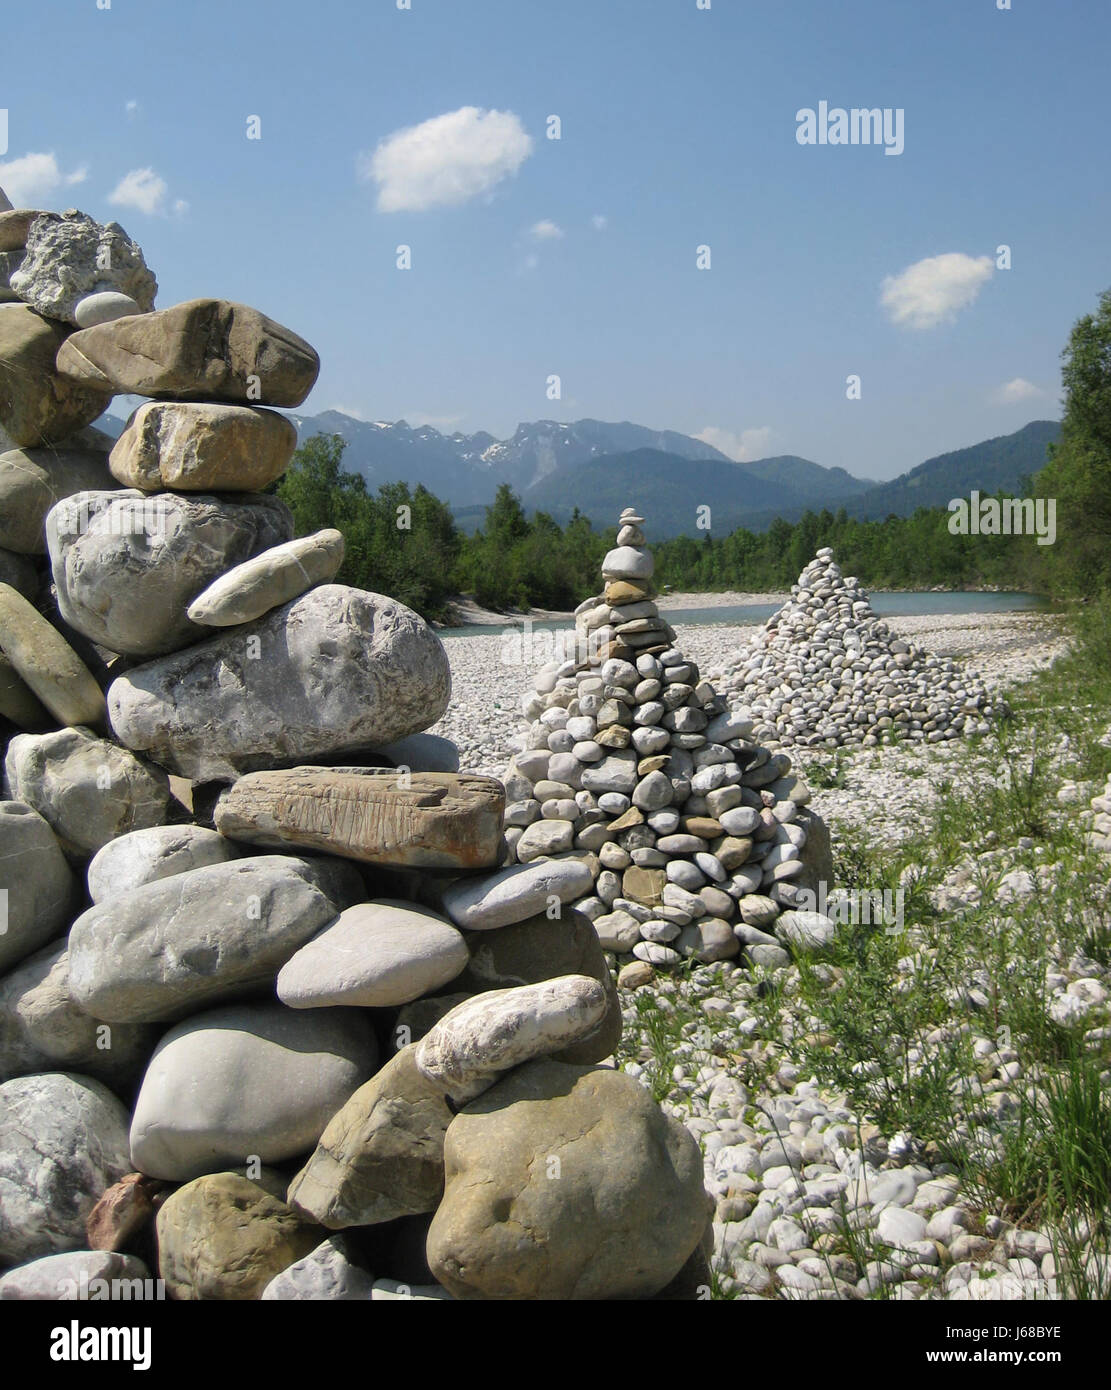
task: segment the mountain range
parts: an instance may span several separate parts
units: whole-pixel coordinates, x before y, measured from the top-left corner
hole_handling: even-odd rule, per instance
[[[469,531],[479,524],[500,483],[509,483],[528,512],[543,510],[562,523],[577,509],[599,527],[607,526],[630,503],[644,509],[656,537],[703,533],[707,505],[712,532],[723,534],[741,525],[762,531],[777,517],[794,521],[808,509],[844,507],[850,515],[866,518],[911,514],[919,506],[936,507],[972,492],[1020,491],[1023,481],[1043,467],[1047,446],[1060,435],[1057,421],[1034,421],[1014,433],[932,458],[894,479],[878,483],[791,454],[738,463],[702,440],[671,431],[657,431],[630,422],[610,423],[588,419],[567,423],[545,420],[520,424],[512,437],[501,441],[488,432],[445,434],[429,425],[411,426],[406,422],[364,421],[333,409],[309,417],[288,412],[303,441],[318,433],[340,434],[347,442],[342,466],[363,476],[371,490],[398,479],[425,486],[452,507],[460,526]],[[110,428],[123,423],[108,416],[99,423]]]

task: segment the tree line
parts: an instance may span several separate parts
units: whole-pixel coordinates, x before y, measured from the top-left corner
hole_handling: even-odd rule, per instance
[[[1038,590],[1063,597],[1094,596],[1111,586],[1111,293],[1101,296],[1098,311],[1078,320],[1062,355],[1065,404],[1061,438],[1030,485],[1031,496],[1053,502],[1056,512],[1055,543],[1041,546],[1033,535],[953,534],[947,510],[921,508],[911,516],[860,521],[842,509],[808,512],[795,523],[777,519],[762,533],[739,528],[726,535],[682,536],[653,544],[657,586],[681,590],[777,591],[789,587],[820,546],[831,546],[843,570],[856,576],[866,588],[1001,587]],[[598,590],[601,559],[615,541],[615,527],[598,533],[577,509],[564,527],[543,511],[529,516],[509,485],[502,485],[473,535],[460,532],[447,505],[421,485],[394,482],[371,492],[361,476],[343,470],[344,439],[320,433],[298,447],[289,471],[273,490],[292,508],[299,536],[332,525],[343,532],[347,547],[339,581],[392,596],[429,618],[448,617],[453,595],[469,594],[484,607],[569,609]]]

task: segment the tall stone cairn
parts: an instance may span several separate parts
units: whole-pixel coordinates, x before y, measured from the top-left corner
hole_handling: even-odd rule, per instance
[[[504,786],[493,778],[461,775],[451,742],[425,734],[451,698],[445,647],[418,615],[389,597],[337,583],[344,538],[332,529],[294,540],[291,512],[263,489],[288,467],[296,434],[275,406],[298,406],[315,383],[320,361],[308,343],[253,307],[210,298],[154,310],[152,277],[129,241],[123,286],[91,279],[90,248],[126,236],[80,215],[11,209],[0,192],[0,430],[0,749],[5,774],[0,833],[0,1299],[74,1298],[93,1281],[161,1278],[173,1300],[692,1298],[710,1283],[703,1247],[710,1211],[697,1143],[636,1081],[606,1064],[621,1038],[621,1005],[597,935],[571,903],[588,895],[593,876],[574,858],[510,863],[503,834]],[[87,426],[122,392],[146,397],[116,442]],[[550,1155],[559,1154],[563,1181],[551,1181]]]
[[[755,736],[780,746],[877,746],[884,737],[935,743],[989,730],[991,720],[1005,711],[1002,702],[992,698],[978,675],[897,636],[872,610],[868,596],[855,577],[844,577],[829,547],[819,549],[791,589],[791,596],[751,640],[711,673],[731,702],[744,707],[753,715]]]
[[[539,669],[535,690],[522,700],[527,731],[507,770],[506,838],[518,862],[580,862],[589,872],[588,886],[574,906],[591,920],[604,950],[657,968],[675,967],[686,957],[709,963],[740,955],[772,968],[786,964],[802,890],[816,895],[832,878],[828,831],[807,807],[811,792],[791,771],[790,759],[752,742],[753,721],[729,703],[683,654],[654,601],[653,562],[642,528],[645,520],[629,507],[620,515],[617,545],[603,559],[604,592],[580,605],[565,657]]]

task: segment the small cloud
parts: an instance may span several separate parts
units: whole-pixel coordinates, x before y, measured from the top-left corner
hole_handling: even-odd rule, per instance
[[[15,207],[31,207],[42,206],[49,202],[59,189],[85,181],[88,175],[87,166],[81,166],[66,174],[59,166],[55,153],[31,153],[16,159],[0,163],[0,184]]]
[[[125,111],[128,116],[133,116],[138,112],[139,104],[137,100],[131,99],[125,103]]]
[[[993,394],[992,398],[994,403],[1004,405],[1018,404],[1024,401],[1043,396],[1047,394],[1044,390],[1028,380],[1020,378],[1015,378],[998,388]]]
[[[516,173],[532,151],[533,143],[516,114],[467,106],[390,134],[370,153],[360,153],[357,162],[358,179],[378,185],[377,208],[381,212],[421,211],[436,207],[456,206],[493,190],[501,181]]]
[[[182,216],[188,212],[190,204],[186,199],[176,199],[173,205],[173,212],[175,216]]]
[[[608,225],[608,216],[600,214],[594,214],[591,219],[591,224],[595,231],[603,231],[607,229]]]
[[[529,230],[529,236],[538,241],[564,239],[565,233],[557,224],[547,218],[535,223]]]
[[[720,451],[736,462],[752,461],[765,455],[768,443],[773,433],[772,428],[767,426],[750,428],[738,433],[721,428],[708,426],[693,437]]]
[[[898,275],[885,277],[880,298],[893,323],[915,329],[928,329],[953,320],[958,312],[974,302],[983,286],[992,276],[994,263],[990,256],[974,258],[962,253],[949,253],[915,262]]]
[[[165,214],[168,189],[166,182],[151,167],[129,171],[119,182],[108,198],[109,202],[116,206],[131,208],[152,216]],[[189,206],[180,199],[174,203],[174,212],[179,214]]]

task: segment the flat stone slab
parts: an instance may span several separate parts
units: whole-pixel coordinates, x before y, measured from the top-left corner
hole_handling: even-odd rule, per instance
[[[214,811],[215,827],[226,837],[275,848],[315,849],[365,862],[398,867],[455,868],[490,868],[499,861],[505,788],[496,779],[463,774],[437,773],[399,774],[396,769],[342,769],[303,767],[282,771],[261,771],[241,778],[221,798]]]
[[[299,406],[314,386],[320,366],[317,352],[299,336],[247,305],[203,297],[152,313],[128,317],[79,331],[66,342],[57,359],[57,370],[69,381],[111,393],[132,393],[160,400],[224,401],[248,405]]]

